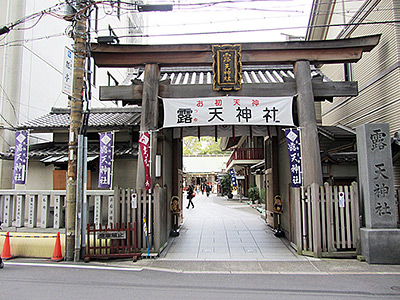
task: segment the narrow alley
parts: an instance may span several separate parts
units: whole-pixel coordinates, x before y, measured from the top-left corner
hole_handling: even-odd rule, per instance
[[[297,261],[301,260],[305,260],[305,257],[298,256],[292,248],[291,248],[279,238],[275,237],[270,227],[266,225],[258,211],[252,208],[246,203],[241,203],[237,200],[229,200],[212,194],[208,197],[204,194],[198,193],[194,199],[194,208],[186,209],[187,204],[187,200],[184,201],[184,222],[180,230],[180,235],[172,240],[172,242],[162,254],[161,257],[165,259],[178,260],[278,260],[293,260]]]

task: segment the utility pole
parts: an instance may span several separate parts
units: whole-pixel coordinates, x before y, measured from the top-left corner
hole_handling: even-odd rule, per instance
[[[77,13],[75,17],[76,21],[74,33],[74,59],[73,82],[73,88],[72,97],[70,103],[70,128],[69,133],[68,176],[66,192],[66,246],[65,257],[66,261],[79,260],[79,249],[75,249],[76,206],[77,172],[77,148],[78,135],[82,122],[83,99],[82,99],[84,82],[86,50],[87,43],[86,22],[85,12],[80,11],[85,7],[85,1],[81,0],[76,0],[76,5]]]

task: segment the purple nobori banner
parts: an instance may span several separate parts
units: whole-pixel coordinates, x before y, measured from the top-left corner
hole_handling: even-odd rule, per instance
[[[28,157],[28,131],[18,131],[15,135],[15,154],[14,158],[13,179],[13,184],[25,184],[26,182],[27,167]]]
[[[296,129],[286,129],[285,132],[286,138],[289,157],[290,169],[292,181],[292,187],[301,187],[302,183],[301,162],[300,146],[300,142],[299,131]]]
[[[99,171],[99,175],[98,188],[110,188],[112,183],[112,178],[113,148],[112,150],[113,142],[113,133],[109,132],[110,133],[104,133],[100,134],[100,148]]]

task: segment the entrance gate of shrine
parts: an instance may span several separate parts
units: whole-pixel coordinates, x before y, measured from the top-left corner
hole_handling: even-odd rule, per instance
[[[241,61],[243,65],[293,65],[295,80],[276,84],[261,83],[252,85],[242,84],[241,89],[223,90],[213,89],[213,84],[193,85],[172,85],[164,81],[160,81],[160,67],[190,66],[194,67],[211,66],[213,62],[213,45],[207,44],[183,45],[131,45],[91,44],[92,55],[98,67],[144,67],[144,82],[134,81],[128,86],[101,87],[100,100],[121,100],[127,103],[141,105],[141,132],[152,131],[152,142],[156,150],[152,152],[151,182],[154,187],[156,183],[166,189],[164,202],[176,195],[181,195],[179,176],[181,165],[180,139],[174,139],[171,130],[161,129],[159,98],[180,98],[219,97],[227,95],[242,97],[260,97],[297,96],[297,106],[298,126],[302,129],[303,165],[303,186],[309,186],[313,184],[322,185],[322,176],[314,101],[320,101],[342,96],[355,96],[357,92],[357,82],[334,82],[312,81],[310,65],[349,63],[357,62],[364,52],[372,50],[379,43],[380,35],[337,40],[261,43],[251,43],[241,44]],[[144,168],[142,158],[139,156],[137,175],[137,189],[144,189]],[[163,155],[162,170],[161,177],[156,178],[155,173],[156,152]],[[273,183],[277,175],[273,172],[270,177],[274,195],[279,193]],[[278,141],[272,139],[272,144]]]

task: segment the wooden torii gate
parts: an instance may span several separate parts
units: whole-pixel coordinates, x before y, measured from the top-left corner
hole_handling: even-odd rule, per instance
[[[357,82],[312,82],[310,65],[353,63],[361,59],[363,52],[371,51],[379,42],[380,34],[362,37],[336,40],[312,41],[298,41],[263,43],[241,43],[241,60],[243,65],[294,65],[295,82],[288,82],[277,84],[243,84],[242,89],[238,91],[229,91],[230,95],[255,97],[266,96],[292,96],[297,94],[297,104],[299,124],[302,130],[303,158],[305,162],[303,172],[305,186],[313,183],[322,184],[322,175],[314,100],[320,98],[358,95]],[[127,86],[102,87],[100,99],[105,100],[128,100],[133,104],[138,104],[142,106],[141,124],[141,131],[156,130],[159,117],[158,96],[165,97],[184,98],[221,96],[227,93],[213,90],[212,85],[197,85],[175,86],[159,82],[160,72],[160,67],[167,66],[212,66],[212,44],[145,45],[91,44],[92,55],[98,67],[145,67],[144,79],[143,83],[137,82]],[[143,162],[139,157],[138,166],[138,188],[144,187]],[[152,159],[153,165],[156,159]]]

